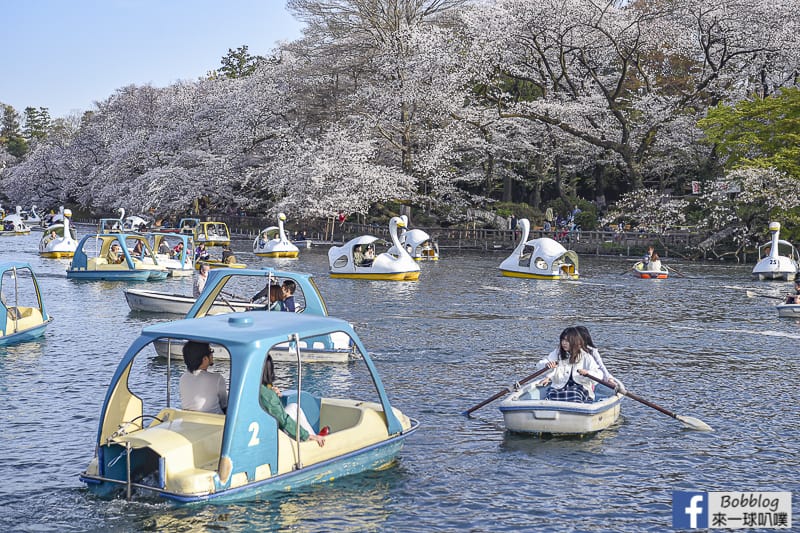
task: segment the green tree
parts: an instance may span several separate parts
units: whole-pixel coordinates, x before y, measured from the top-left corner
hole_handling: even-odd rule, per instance
[[[248,53],[248,45],[243,45],[235,50],[229,49],[227,54],[221,59],[222,67],[218,70],[228,78],[238,78],[245,77],[252,74],[255,70],[260,62],[265,58],[261,56],[254,56]]]
[[[18,158],[24,156],[28,150],[28,143],[21,134],[20,129],[20,116],[12,106],[0,104],[0,110],[2,110],[2,121],[0,124],[0,145],[3,145],[8,153]]]
[[[23,130],[23,135],[27,140],[42,139],[47,136],[51,120],[48,108],[41,107],[37,109],[32,107],[25,107],[24,114],[25,126]]]
[[[699,121],[699,125],[704,131],[709,143],[714,144],[719,154],[725,158],[727,169],[752,167],[763,168],[774,168],[796,178],[800,178],[800,88],[787,88],[767,98],[742,101],[733,106],[719,105],[710,109],[706,118]]]

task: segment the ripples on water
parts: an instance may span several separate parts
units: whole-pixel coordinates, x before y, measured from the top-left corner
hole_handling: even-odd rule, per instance
[[[299,261],[259,259],[248,252],[250,242],[234,242],[236,255],[252,266],[273,265],[313,273],[333,315],[352,321],[374,358],[395,406],[423,423],[393,467],[247,503],[177,507],[159,502],[102,501],[90,496],[76,478],[91,458],[101,400],[120,356],[143,326],[165,317],[130,313],[120,283],[67,281],[64,271],[69,262],[41,259],[35,254],[39,233],[0,239],[0,261],[15,259],[31,262],[38,275],[53,322],[41,341],[0,349],[0,478],[0,524],[13,531],[195,531],[199,530],[392,531],[588,531],[661,531],[670,529],[672,490],[755,490],[798,491],[796,377],[800,325],[791,319],[778,319],[769,298],[746,298],[746,288],[779,294],[791,285],[750,282],[750,266],[693,264],[666,260],[688,277],[659,281],[638,280],[622,272],[633,263],[623,258],[581,257],[582,281],[558,283],[499,277],[496,267],[505,255],[445,251],[439,264],[422,264],[423,275],[416,284],[329,279],[324,249],[303,250]],[[717,430],[713,434],[686,430],[679,422],[626,398],[619,423],[598,435],[582,438],[533,438],[506,433],[495,403],[484,407],[467,420],[460,413],[533,371],[533,364],[553,348],[564,326],[587,324],[609,367],[635,393],[678,413],[703,419]],[[365,389],[356,365],[321,365],[308,371],[309,385],[336,394]],[[191,279],[179,279],[146,285],[153,290],[190,293]],[[142,372],[163,372],[162,364],[152,361]]]

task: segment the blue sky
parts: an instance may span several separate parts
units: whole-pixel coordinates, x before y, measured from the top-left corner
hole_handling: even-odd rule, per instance
[[[278,41],[289,41],[300,37],[302,25],[287,12],[284,0],[0,0],[0,102],[13,106],[21,116],[25,107],[48,107],[53,118],[91,109],[94,102],[107,98],[118,88],[131,84],[163,87],[178,80],[195,79],[220,66],[220,60],[229,50],[247,45],[251,54],[262,55],[269,53]]]

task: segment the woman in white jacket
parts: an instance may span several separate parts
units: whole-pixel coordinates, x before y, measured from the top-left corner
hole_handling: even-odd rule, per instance
[[[579,331],[573,327],[568,327],[560,334],[560,347],[538,363],[537,367],[541,368],[545,366],[554,370],[549,375],[551,388],[547,392],[546,399],[587,403],[592,402],[594,398],[594,381],[589,379],[588,374],[601,379],[603,374],[594,359],[585,349],[585,344]]]

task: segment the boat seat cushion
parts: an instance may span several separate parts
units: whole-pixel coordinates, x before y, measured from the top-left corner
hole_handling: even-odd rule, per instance
[[[304,390],[301,395],[300,407],[303,411],[309,423],[316,433],[320,428],[320,400]],[[282,391],[281,400],[284,407],[292,403],[297,403],[297,390]]]

